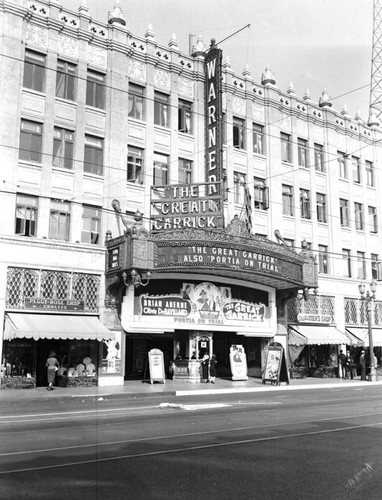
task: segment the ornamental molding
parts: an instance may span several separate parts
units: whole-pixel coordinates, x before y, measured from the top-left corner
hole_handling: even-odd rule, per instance
[[[179,90],[179,94],[187,97],[193,99],[194,95],[193,88],[194,90],[193,81],[190,79],[186,78],[182,76],[179,76],[178,82]]]
[[[169,90],[171,89],[171,75],[169,72],[159,69],[155,68],[154,71],[154,83],[156,87],[160,87],[164,89]]]
[[[133,59],[129,59],[128,71],[129,77],[134,77],[134,78],[143,82],[146,82],[146,66],[145,64]]]
[[[265,114],[264,107],[259,105],[255,103],[252,103],[252,119],[256,121],[258,120],[263,122],[265,119]]]
[[[246,114],[246,103],[245,99],[235,96],[233,97],[232,106],[234,114],[240,114],[241,116],[245,116]]]
[[[96,46],[89,43],[88,48],[88,61],[89,63],[97,66],[100,67],[106,68],[107,66],[107,50],[101,47]]]
[[[37,25],[32,23],[28,23],[26,30],[26,42],[33,44],[42,48],[47,49],[48,45],[48,30]]]
[[[78,39],[59,33],[58,38],[58,51],[59,55],[65,55],[73,58],[78,60],[78,54],[79,44]]]

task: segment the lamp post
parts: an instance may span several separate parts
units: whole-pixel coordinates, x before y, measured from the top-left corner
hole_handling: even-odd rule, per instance
[[[369,381],[374,382],[377,380],[375,363],[374,360],[373,331],[372,333],[372,323],[373,303],[375,299],[375,296],[377,284],[374,280],[370,284],[370,290],[366,291],[365,284],[359,284],[359,291],[361,296],[361,300],[366,301],[368,320],[368,335],[369,339],[370,359],[370,368]]]

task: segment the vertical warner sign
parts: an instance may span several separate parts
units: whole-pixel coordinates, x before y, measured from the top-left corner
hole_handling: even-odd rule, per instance
[[[206,135],[206,181],[210,183],[208,192],[209,196],[223,195],[222,184],[223,177],[222,172],[222,162],[223,158],[222,149],[222,51],[215,44],[215,40],[212,40],[210,48],[205,58],[205,72],[206,84],[205,88]]]

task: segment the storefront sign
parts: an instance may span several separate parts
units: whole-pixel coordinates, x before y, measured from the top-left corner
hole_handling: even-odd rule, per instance
[[[314,314],[309,314],[299,313],[297,316],[297,321],[301,323],[330,323],[334,322],[334,318],[330,315]]]
[[[205,58],[205,76],[206,80],[205,87],[205,114],[207,127],[206,130],[206,178],[207,182],[212,183],[209,195],[219,194],[222,195],[221,188],[218,192],[217,183],[222,180],[222,98],[222,51],[215,46],[217,45],[212,45]]]
[[[269,321],[270,316],[269,311],[269,307],[262,303],[253,303],[240,300],[234,300],[231,296],[231,289],[228,287],[217,287],[211,283],[204,282],[197,285],[185,283],[180,294],[151,296],[145,295],[140,295],[140,311],[135,311],[142,316],[167,317],[172,317],[175,323],[210,324],[210,325],[241,324],[248,322],[253,326],[253,322],[257,322],[265,324]]]
[[[151,215],[152,231],[155,232],[184,229],[214,229],[223,227],[223,204],[220,196],[216,195],[208,195],[212,187],[211,183],[200,183],[198,184],[185,185],[151,186]]]
[[[24,300],[24,308],[27,309],[58,311],[84,311],[84,301],[69,299],[60,299],[40,298],[36,298],[26,297]]]

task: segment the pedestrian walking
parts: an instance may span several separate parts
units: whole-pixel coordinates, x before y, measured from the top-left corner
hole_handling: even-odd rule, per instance
[[[204,383],[210,382],[209,381],[209,358],[208,354],[205,354],[202,359],[202,378]]]
[[[47,372],[48,385],[47,390],[54,390],[53,384],[54,384],[55,379],[57,370],[58,370],[59,363],[56,357],[55,351],[51,351],[48,357],[46,362]]]
[[[346,378],[346,355],[344,354],[342,350],[340,350],[339,361],[340,362],[339,369],[339,374],[340,378]]]
[[[366,380],[366,361],[365,352],[363,349],[361,352],[359,363],[360,363],[361,371],[361,380]]]
[[[345,366],[346,368],[346,378],[349,378],[349,376],[352,380],[354,376],[354,362],[353,358],[350,353],[350,351],[347,351],[346,356]]]
[[[216,374],[216,366],[217,362],[215,354],[213,354],[210,361],[210,382],[214,384],[215,384]]]

